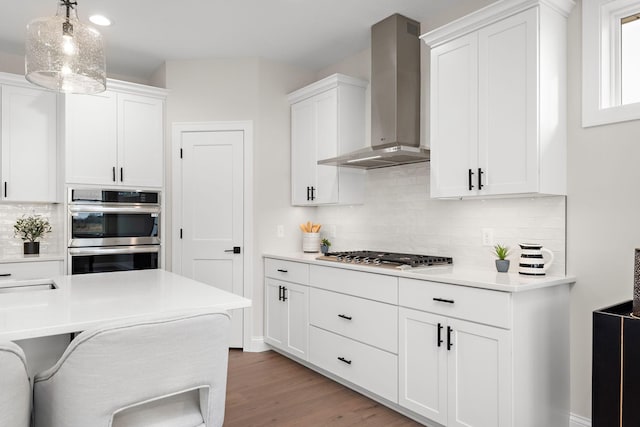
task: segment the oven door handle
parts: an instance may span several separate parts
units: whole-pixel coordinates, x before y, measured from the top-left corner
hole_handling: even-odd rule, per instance
[[[124,206],[118,205],[114,206],[102,205],[92,205],[85,204],[81,205],[69,205],[69,211],[72,213],[88,212],[89,213],[122,213],[145,214],[159,214],[161,210],[159,206]]]
[[[121,254],[150,253],[159,253],[160,249],[160,245],[149,245],[145,246],[129,246],[107,247],[75,248],[69,248],[68,251],[69,255],[74,256],[108,255]]]

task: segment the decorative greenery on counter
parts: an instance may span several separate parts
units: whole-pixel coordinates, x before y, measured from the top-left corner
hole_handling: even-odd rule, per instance
[[[498,244],[497,243],[494,247],[494,251],[499,260],[505,260],[509,253],[509,248],[505,246]]]
[[[331,246],[331,242],[326,238],[323,238],[321,241],[321,245],[323,245],[329,247]]]
[[[20,238],[26,242],[35,242],[40,238],[44,237],[44,235],[51,232],[52,228],[47,218],[37,214],[28,216],[24,215],[16,220],[14,227],[15,236]]]

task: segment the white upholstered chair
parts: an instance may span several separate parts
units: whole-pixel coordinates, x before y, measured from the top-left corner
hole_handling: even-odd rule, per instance
[[[54,366],[34,377],[34,427],[111,427],[156,426],[169,427],[222,426],[224,417],[228,355],[229,316],[225,313],[205,312],[190,312],[116,323],[83,332],[74,339]]]
[[[23,427],[28,427],[30,424],[31,406],[31,387],[24,352],[19,346],[11,342],[0,343],[0,426]]]

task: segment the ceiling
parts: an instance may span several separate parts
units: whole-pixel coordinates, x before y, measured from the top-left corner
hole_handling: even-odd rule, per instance
[[[315,70],[321,69],[363,50],[369,46],[369,34],[371,25],[396,12],[425,23],[430,16],[446,14],[447,10],[462,6],[473,9],[490,2],[474,0],[176,0],[77,0],[79,20],[87,22],[90,15],[101,12],[113,21],[112,27],[100,28],[106,42],[107,70],[109,74],[147,79],[165,60],[196,59],[228,57],[260,57]],[[24,55],[25,26],[32,19],[56,14],[57,0],[22,0],[8,4],[0,20],[0,52]]]

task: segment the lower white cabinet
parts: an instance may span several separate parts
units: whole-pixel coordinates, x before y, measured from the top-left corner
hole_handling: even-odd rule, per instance
[[[300,358],[307,361],[308,347],[308,286],[267,278],[265,282],[265,342]]]
[[[399,333],[399,404],[442,425],[466,427],[498,427],[511,426],[511,336],[508,330],[401,307],[399,317],[400,328]]]
[[[56,277],[63,274],[63,260],[50,260],[46,261],[12,262],[0,263],[0,284],[2,281],[15,280],[25,280]]]

